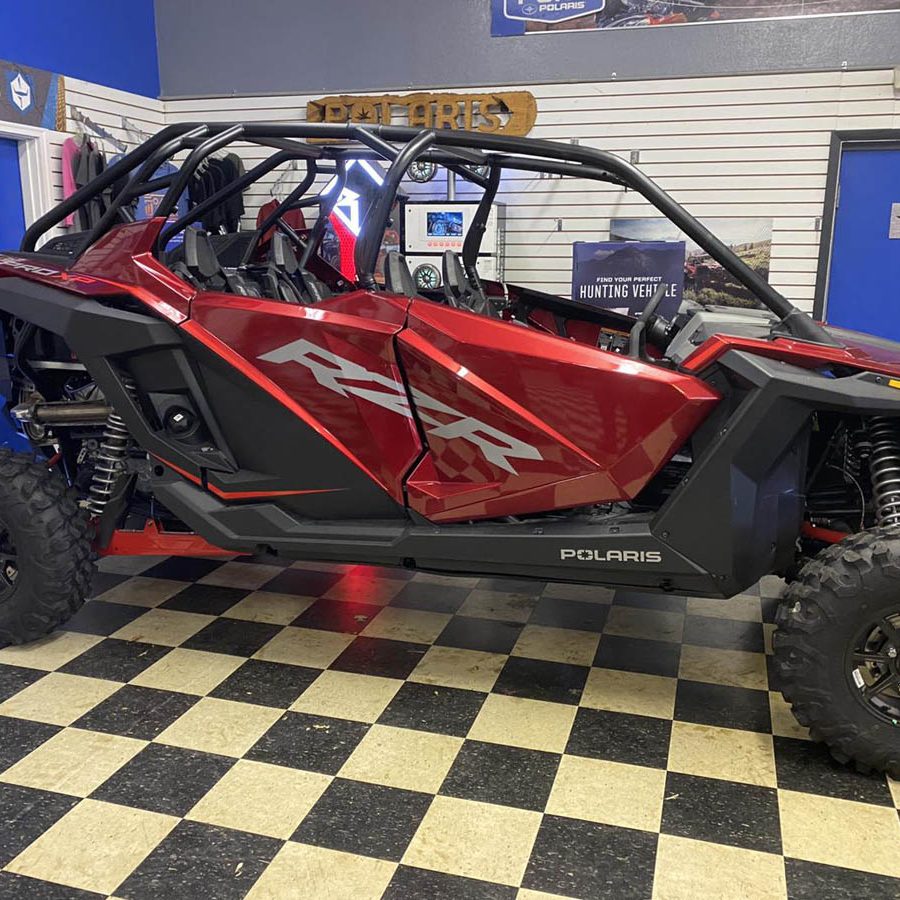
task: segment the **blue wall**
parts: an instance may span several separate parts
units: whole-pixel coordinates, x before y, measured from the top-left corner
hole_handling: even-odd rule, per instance
[[[155,98],[159,96],[160,85],[153,0],[33,0],[22,2],[3,0],[0,4],[0,58]]]

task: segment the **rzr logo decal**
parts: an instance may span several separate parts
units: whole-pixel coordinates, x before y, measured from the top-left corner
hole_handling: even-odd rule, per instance
[[[293,362],[304,366],[310,370],[320,385],[342,396],[356,396],[408,418],[413,415],[403,383],[378,373],[323,349],[305,339],[301,339],[259,356],[262,361],[279,364]],[[489,462],[513,474],[518,474],[509,459],[543,459],[538,449],[417,390],[412,390],[419,418],[430,433],[448,440],[459,438],[477,446]]]
[[[72,275],[57,269],[36,265],[20,258],[0,254],[0,266],[30,273],[37,276],[57,278],[61,280],[81,284],[98,284],[97,280],[88,276]]]

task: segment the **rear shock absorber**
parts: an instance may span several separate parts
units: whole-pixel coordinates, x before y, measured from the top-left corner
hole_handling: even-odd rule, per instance
[[[869,423],[869,434],[871,442],[871,452],[869,458],[870,473],[875,507],[876,520],[879,525],[891,525],[900,524],[900,423],[897,419],[885,417],[873,417]]]

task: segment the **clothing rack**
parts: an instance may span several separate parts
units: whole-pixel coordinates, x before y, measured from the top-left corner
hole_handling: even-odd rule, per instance
[[[122,153],[126,152],[128,148],[126,144],[101,125],[100,126],[74,106],[70,106],[70,118],[80,127],[83,132],[90,132],[97,137],[106,141],[115,149]]]

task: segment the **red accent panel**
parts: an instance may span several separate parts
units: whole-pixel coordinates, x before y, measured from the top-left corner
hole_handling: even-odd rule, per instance
[[[385,489],[398,503],[404,503],[403,479],[422,449],[413,419],[377,402],[383,397],[403,399],[403,382],[392,343],[404,320],[409,300],[361,291],[334,297],[313,307],[301,307],[273,301],[201,292],[191,305],[192,320],[181,326],[282,403]],[[354,380],[340,374],[340,366],[322,355],[320,369],[339,375],[328,384],[318,381],[314,369],[294,361],[275,363],[258,357],[301,340],[358,367],[365,377]],[[373,375],[397,387],[392,389],[372,379]]]
[[[801,526],[801,534],[806,537],[821,541],[828,543],[836,543],[849,536],[849,533],[817,526],[805,520]]]
[[[698,426],[719,400],[719,395],[698,379],[536,331],[414,299],[410,307],[409,327],[399,336],[400,353],[419,417],[424,423],[429,450],[407,481],[410,506],[429,518],[440,522],[520,514],[634,497]],[[505,465],[498,465],[496,447],[510,452]]]
[[[196,533],[162,532],[154,521],[148,519],[143,530],[137,531],[116,530],[107,547],[98,549],[99,556],[127,556],[160,555],[202,557],[233,557],[233,552],[214,546]]]
[[[339,489],[288,490],[268,491],[248,491],[228,492],[221,489],[215,484],[207,483],[206,488],[219,497],[226,500],[231,500],[274,497],[306,495],[310,494],[329,493]],[[159,456],[153,457],[196,485],[203,487],[203,483],[199,477],[192,473]]]

